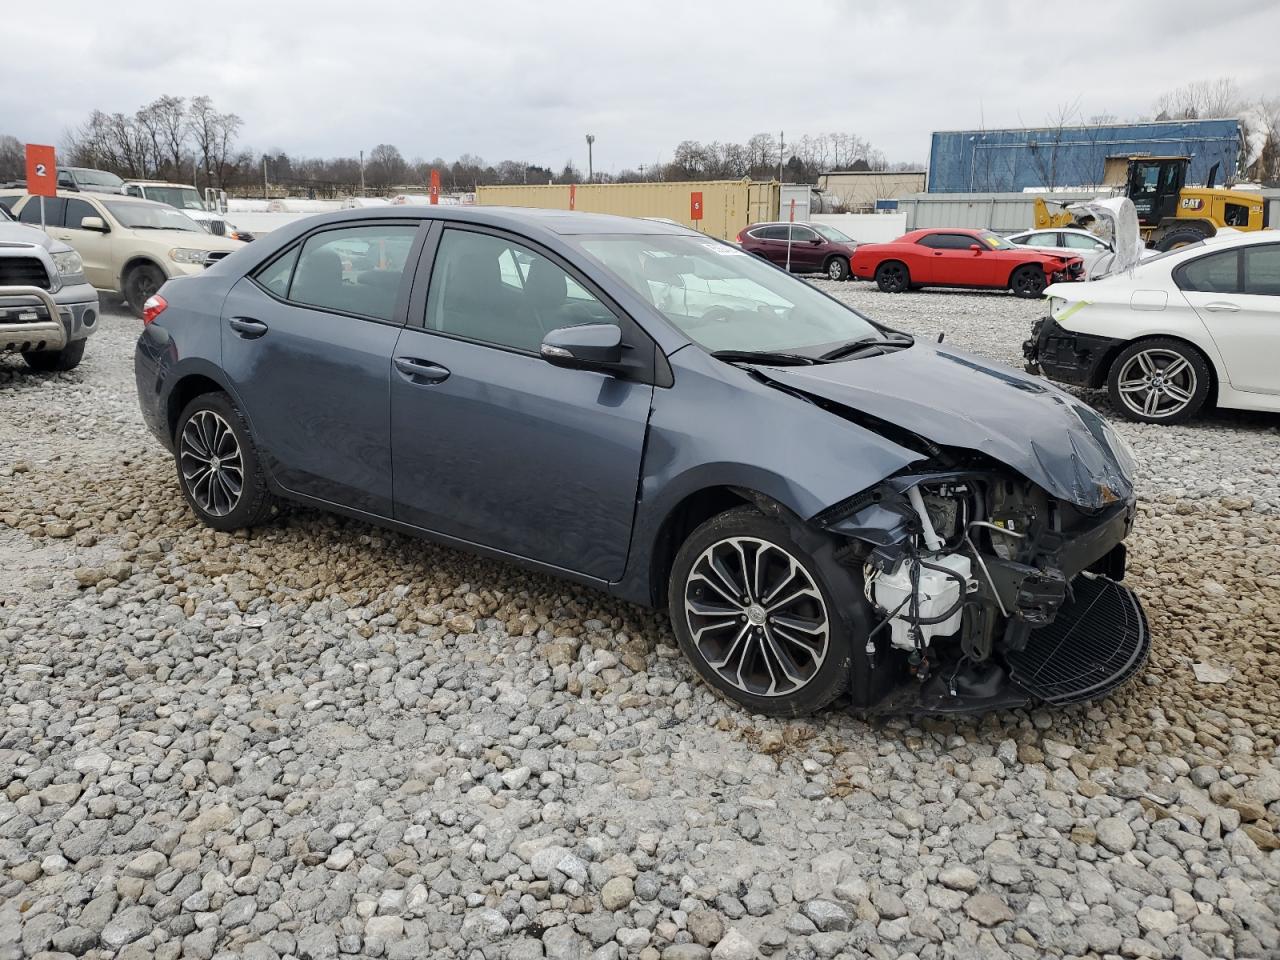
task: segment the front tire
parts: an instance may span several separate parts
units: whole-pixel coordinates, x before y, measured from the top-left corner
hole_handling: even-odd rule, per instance
[[[838,282],[846,280],[849,275],[849,263],[845,258],[838,256],[831,257],[825,266],[824,271],[829,280]]]
[[[138,318],[143,318],[143,309],[147,299],[156,293],[164,283],[166,279],[162,271],[155,264],[144,263],[131,267],[124,280],[124,294],[129,303],[131,309]]]
[[[700,675],[715,691],[752,711],[773,716],[801,716],[821,709],[842,693],[849,683],[853,644],[843,618],[837,612],[824,565],[796,541],[787,525],[745,505],[715,516],[695,529],[678,551],[669,580],[669,608],[673,628],[682,650]]]
[[[1134,343],[1122,351],[1111,365],[1108,377],[1108,391],[1112,404],[1128,419],[1149,423],[1175,424],[1187,421],[1202,409],[1210,392],[1211,374],[1208,364],[1199,352],[1181,341],[1170,338],[1153,338]]]
[[[201,522],[215,530],[228,531],[252,527],[268,518],[274,505],[247,422],[226,393],[210,392],[196,397],[188,404],[179,417],[175,434],[175,459],[180,487],[187,502]]]
[[[875,272],[875,279],[880,291],[888,293],[899,293],[907,291],[910,287],[910,278],[909,271],[906,265],[898,261],[887,261],[879,265]]]
[[[80,339],[71,342],[61,350],[53,351],[29,351],[22,354],[24,361],[31,370],[42,372],[66,372],[78,366],[84,355],[87,339]]]
[[[1173,228],[1161,238],[1156,245],[1156,249],[1161,252],[1166,252],[1184,246],[1199,242],[1205,239],[1206,235],[1203,230],[1193,227]]]
[[[1039,298],[1047,285],[1044,269],[1039,266],[1027,264],[1019,267],[1012,273],[1009,286],[1016,296],[1026,299]]]

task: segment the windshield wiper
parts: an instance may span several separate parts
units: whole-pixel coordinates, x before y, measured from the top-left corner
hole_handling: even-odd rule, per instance
[[[855,340],[840,346],[821,355],[821,360],[828,361],[845,358],[867,349],[886,347],[908,348],[914,344],[914,338],[902,333],[896,338],[882,338],[872,337]]]
[[[782,365],[812,365],[824,362],[820,359],[795,353],[767,351],[728,350],[711,351],[711,356],[717,359],[728,362],[740,362]]]

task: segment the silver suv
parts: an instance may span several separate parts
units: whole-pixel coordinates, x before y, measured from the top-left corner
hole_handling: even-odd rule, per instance
[[[95,329],[99,315],[98,293],[86,280],[80,255],[65,243],[54,239],[40,229],[14,222],[7,210],[0,204],[0,351],[21,353],[28,366],[41,371],[70,370],[82,360],[88,335]]]

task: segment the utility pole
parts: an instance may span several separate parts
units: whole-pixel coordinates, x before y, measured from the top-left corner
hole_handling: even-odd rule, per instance
[[[778,175],[778,180],[780,184],[783,179],[783,167],[784,137],[784,133],[780,131],[779,140],[779,152]]]
[[[644,181],[644,176],[645,164],[641,163],[639,166],[639,172],[641,177],[641,181]]]
[[[364,154],[362,149],[359,153],[360,163],[360,185],[361,197],[365,196]]]
[[[264,153],[262,160],[263,181],[264,187],[264,200],[269,199],[267,172],[267,158]]]
[[[586,134],[586,141],[588,148],[588,174],[587,183],[593,182],[593,147],[595,136],[591,134]]]

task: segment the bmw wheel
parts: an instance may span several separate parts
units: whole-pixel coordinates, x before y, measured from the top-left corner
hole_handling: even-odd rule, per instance
[[[875,279],[881,291],[888,293],[899,293],[908,290],[910,286],[910,278],[908,269],[905,264],[898,261],[889,261],[879,265],[875,272]]]
[[[1203,406],[1210,392],[1211,376],[1207,363],[1199,352],[1182,342],[1169,338],[1156,338],[1135,343],[1124,349],[1111,365],[1108,381],[1109,396],[1116,408],[1129,419],[1151,423],[1180,423],[1192,418]]]
[[[175,435],[175,458],[180,486],[186,500],[201,521],[212,528],[225,531],[250,527],[262,521],[272,512],[273,499],[266,485],[255,446],[243,416],[225,393],[213,392],[198,396],[189,403],[179,418]]]
[[[748,506],[723,513],[699,526],[681,546],[670,577],[669,602],[672,623],[681,648],[705,681],[720,693],[758,713],[782,716],[798,716],[816,711],[836,698],[848,686],[852,645],[841,617],[836,614],[820,563],[795,540],[787,526]]]

